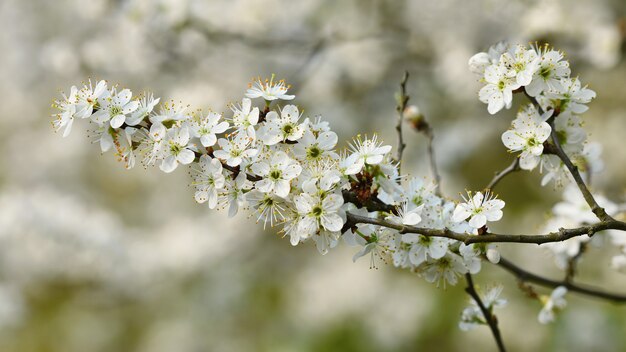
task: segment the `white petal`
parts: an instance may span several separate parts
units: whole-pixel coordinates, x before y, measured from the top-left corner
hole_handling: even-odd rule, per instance
[[[285,198],[289,195],[290,189],[290,185],[289,181],[283,180],[279,180],[275,182],[274,189],[275,194],[280,197]]]
[[[483,227],[486,223],[487,220],[485,215],[481,214],[477,214],[473,216],[472,217],[469,222],[469,225],[477,229]]]
[[[110,120],[110,123],[111,127],[116,128],[117,128],[121,127],[124,122],[125,122],[126,116],[122,114],[119,114]]]
[[[323,215],[321,218],[321,223],[324,228],[330,231],[340,231],[343,226],[343,221],[339,215],[337,214],[326,214],[328,215]]]
[[[172,155],[168,155],[162,162],[160,166],[160,169],[164,172],[169,173],[173,171],[177,168],[178,164],[177,160],[176,162],[176,157]]]
[[[317,140],[320,148],[325,150],[329,150],[331,149],[337,144],[338,138],[337,134],[331,131],[327,132],[325,132],[320,134]]]
[[[193,162],[195,158],[195,153],[192,151],[188,149],[184,149],[182,150],[181,150],[176,159],[182,164],[185,165],[189,164]]]

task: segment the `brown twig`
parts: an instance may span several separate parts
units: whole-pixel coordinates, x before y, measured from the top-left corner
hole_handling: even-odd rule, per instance
[[[347,213],[347,220],[354,224],[364,223],[376,225],[394,229],[402,233],[413,233],[420,234],[427,237],[444,237],[460,241],[466,244],[477,243],[520,243],[539,244],[564,241],[571,238],[584,235],[589,235],[591,236],[597,232],[610,229],[626,231],[626,223],[615,220],[602,221],[594,224],[568,229],[561,228],[557,231],[541,235],[526,235],[500,234],[487,232],[479,236],[471,234],[455,232],[449,229],[440,229],[424,228],[399,224],[379,219],[361,216],[351,213]]]
[[[431,171],[433,177],[435,182],[435,194],[440,197],[442,197],[441,187],[440,185],[441,181],[441,177],[439,173],[436,161],[434,149],[433,145],[434,137],[434,133],[432,128],[428,124],[423,133],[427,136],[428,140],[428,144],[427,148],[429,159]]]
[[[485,306],[480,297],[475,289],[471,273],[470,275],[468,272],[465,276],[467,282],[467,286],[465,290],[472,298],[476,302],[482,313],[485,318],[486,322],[490,328],[497,345],[500,352],[505,352],[506,350],[499,330],[496,316]]]
[[[520,166],[519,165],[519,158],[515,158],[514,160],[508,167],[497,173],[487,186],[486,185],[485,190],[493,190],[498,183],[505,177],[511,173],[521,170]]]
[[[586,286],[582,286],[565,280],[561,281],[549,279],[529,272],[523,269],[504,258],[500,258],[498,265],[513,274],[522,282],[529,282],[546,287],[553,288],[560,286],[564,286],[570,291],[593,297],[604,299],[617,303],[626,303],[626,295],[606,292],[598,289]]]
[[[405,70],[403,78],[400,84],[400,90],[398,98],[397,105],[396,109],[398,114],[398,121],[396,126],[396,130],[398,135],[398,140],[397,157],[396,157],[398,164],[398,173],[400,173],[402,160],[403,152],[406,146],[403,139],[402,127],[404,118],[403,114],[406,108],[409,98],[406,92],[406,86],[409,76],[409,72]]]

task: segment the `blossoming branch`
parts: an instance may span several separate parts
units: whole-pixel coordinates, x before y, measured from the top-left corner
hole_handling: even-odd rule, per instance
[[[459,200],[440,195],[439,177],[431,145],[433,180],[413,177],[400,173],[403,122],[408,122],[419,132],[426,132],[432,142],[432,131],[416,106],[409,106],[404,79],[399,106],[400,120],[398,126],[400,145],[397,159],[391,155],[392,148],[375,135],[368,137],[356,136],[347,149],[337,150],[338,136],[321,117],[304,116],[298,106],[290,103],[296,96],[287,94],[290,86],[273,76],[268,80],[255,79],[239,103],[228,106],[232,112],[224,115],[213,111],[190,111],[187,106],[161,100],[149,92],[133,97],[131,91],[101,81],[71,88],[69,93],[55,103],[54,127],[67,137],[75,120],[89,120],[102,152],[112,151],[129,169],[139,161],[146,167],[156,165],[167,174],[186,164],[191,167],[196,201],[212,209],[227,209],[229,216],[234,216],[242,209],[253,212],[259,223],[278,228],[293,245],[313,241],[319,252],[324,255],[341,241],[358,248],[353,260],[369,255],[372,268],[381,261],[409,270],[431,283],[454,286],[465,275],[473,304],[462,313],[460,328],[467,330],[481,324],[489,324],[500,348],[504,349],[493,311],[506,303],[499,295],[503,287],[496,286],[479,297],[470,276],[480,272],[484,260],[500,265],[522,279],[524,271],[499,255],[496,242],[538,243],[552,252],[559,267],[569,272],[579,259],[586,244],[596,232],[604,232],[621,252],[612,259],[612,267],[626,271],[626,239],[621,231],[626,231],[626,223],[616,220],[626,207],[591,192],[584,180],[602,170],[600,144],[588,142],[581,117],[596,94],[570,75],[570,68],[562,53],[547,46],[510,46],[501,42],[485,52],[474,55],[469,61],[469,68],[478,75],[483,85],[479,97],[491,115],[512,106],[514,94],[525,95],[528,102],[521,108],[508,131],[502,131],[502,144],[517,156],[511,166],[496,176],[485,190],[470,191]],[[505,202],[496,196],[492,188],[511,171],[538,169],[543,175],[541,185],[553,184],[564,189],[564,201],[556,205],[542,235],[495,234],[489,231],[489,223],[502,219]],[[570,279],[554,281],[537,276],[531,282],[557,289],[549,296],[537,294],[531,286],[528,294],[544,304],[538,319],[543,323],[553,320],[555,311],[565,307],[564,295],[568,290],[601,297],[603,293],[574,285]],[[617,301],[626,301],[625,296],[607,294]]]

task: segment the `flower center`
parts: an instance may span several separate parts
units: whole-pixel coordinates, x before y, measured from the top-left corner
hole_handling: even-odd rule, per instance
[[[540,71],[539,74],[539,75],[545,79],[551,78],[550,77],[552,72],[551,67],[547,66],[543,66]]]
[[[175,143],[171,143],[170,146],[170,150],[173,155],[178,155],[180,153],[182,149],[180,145]]]
[[[291,134],[293,132],[294,126],[291,124],[285,124],[282,129],[285,134]]]
[[[322,153],[320,149],[317,146],[313,146],[307,150],[307,156],[311,158],[315,158],[319,157]]]
[[[112,117],[114,117],[122,113],[122,109],[120,106],[114,105],[115,106],[111,106],[109,110],[111,118]]]
[[[269,175],[270,179],[275,180],[279,180],[281,178],[282,174],[283,173],[279,170],[272,170]]]
[[[432,238],[425,236],[420,236],[419,240],[419,244],[421,244],[423,246],[429,246],[432,241]]]
[[[322,215],[323,211],[323,210],[320,206],[316,206],[311,210],[311,214],[312,214],[316,217],[320,217]]]

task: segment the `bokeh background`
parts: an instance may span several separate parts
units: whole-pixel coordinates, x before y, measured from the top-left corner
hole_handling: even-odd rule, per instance
[[[294,247],[270,229],[264,231],[245,215],[232,219],[194,203],[188,175],[182,170],[166,175],[155,169],[126,170],[109,155],[101,156],[80,120],[65,140],[50,127],[51,103],[64,90],[90,77],[124,85],[137,93],[147,89],[166,100],[181,101],[195,107],[226,111],[227,102],[240,100],[252,77],[275,74],[291,83],[299,104],[309,116],[322,114],[345,142],[357,133],[377,133],[394,146],[395,94],[404,69],[411,73],[408,92],[435,129],[435,145],[446,195],[453,197],[465,189],[480,189],[513,158],[500,143],[500,135],[508,126],[516,108],[491,117],[477,98],[478,82],[467,69],[468,57],[503,39],[511,42],[548,41],[566,52],[575,72],[599,94],[585,117],[591,140],[603,142],[606,172],[594,179],[594,188],[616,201],[624,201],[626,109],[625,68],[626,3],[621,0],[470,1],[326,0],[289,1],[234,0],[2,0],[0,8],[0,351],[139,351],[486,351],[495,349],[488,328],[463,333],[456,325],[467,300],[462,287],[436,288],[411,274],[383,265],[372,271],[367,259],[352,263],[353,249],[343,245],[322,257],[311,244]],[[626,307],[569,294],[569,307],[553,325],[543,326],[536,322],[540,304],[523,296],[512,277],[487,263],[477,281],[482,287],[501,281],[509,305],[497,313],[506,343],[515,351],[626,351]],[[493,229],[524,234],[538,230],[561,192],[539,186],[540,174],[517,173],[500,184],[499,194],[507,203],[504,220]],[[593,247],[582,260],[579,281],[626,293],[626,276],[608,270],[610,249]],[[562,277],[547,251],[532,245],[499,246],[504,254],[527,269],[556,278]],[[408,131],[404,170],[416,176],[429,176],[424,137]]]

